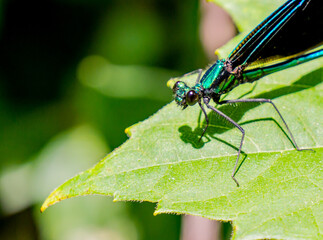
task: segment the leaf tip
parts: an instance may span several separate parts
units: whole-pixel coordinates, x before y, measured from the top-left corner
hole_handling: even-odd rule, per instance
[[[43,213],[46,209],[47,207],[43,205],[42,205],[40,209],[40,212]]]
[[[56,203],[61,201],[69,197],[65,196],[63,196],[60,191],[55,190],[57,191],[52,192],[47,198],[42,205],[40,209],[41,214],[42,213],[50,206],[56,204]]]
[[[153,216],[156,216],[160,214],[159,212],[155,211],[153,214]]]
[[[159,209],[159,207],[157,207],[153,214],[155,216],[165,213],[163,210]]]
[[[124,130],[124,131],[129,138],[131,135],[130,127],[129,127]]]
[[[175,78],[171,78],[171,79],[167,81],[167,87],[169,88],[173,88],[174,85],[177,80]]]
[[[219,57],[220,53],[219,49],[216,49],[214,53],[217,57],[218,55]]]

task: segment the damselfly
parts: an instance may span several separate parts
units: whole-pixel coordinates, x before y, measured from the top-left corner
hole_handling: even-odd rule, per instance
[[[286,122],[273,102],[269,99],[250,99],[220,100],[221,96],[241,84],[253,82],[265,76],[309,61],[323,56],[323,51],[322,47],[323,41],[323,0],[288,0],[263,21],[242,40],[226,59],[219,60],[214,64],[202,75],[202,69],[197,70],[198,75],[195,86],[190,87],[185,83],[181,81],[176,82],[173,88],[174,96],[176,103],[185,109],[187,106],[191,106],[198,103],[205,116],[206,121],[206,125],[200,139],[202,138],[206,131],[209,123],[209,120],[203,104],[208,108],[220,115],[239,129],[242,135],[236,161],[231,176],[239,187],[239,184],[235,177],[236,170],[237,168],[245,134],[244,129],[236,122],[209,103],[211,99],[217,104],[222,104],[248,102],[270,103],[279,115],[283,122],[296,149],[301,150],[298,146]]]

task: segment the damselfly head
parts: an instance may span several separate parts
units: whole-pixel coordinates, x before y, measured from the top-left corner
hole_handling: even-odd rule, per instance
[[[175,101],[178,105],[183,107],[184,110],[189,104],[191,106],[198,102],[199,98],[199,94],[196,90],[195,88],[191,88],[186,85],[187,84],[181,81],[177,81],[174,86],[173,89]]]

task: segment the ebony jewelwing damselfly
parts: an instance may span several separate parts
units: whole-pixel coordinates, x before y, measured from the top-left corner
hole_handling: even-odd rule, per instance
[[[174,96],[176,103],[185,109],[187,106],[191,106],[198,103],[205,116],[206,122],[206,126],[200,138],[200,141],[207,129],[209,122],[208,116],[202,103],[208,108],[220,115],[239,129],[242,135],[236,161],[231,176],[239,187],[239,184],[235,177],[241,151],[245,134],[244,129],[236,122],[209,103],[211,99],[217,104],[222,104],[248,102],[270,103],[274,108],[282,120],[289,134],[294,145],[297,150],[304,150],[299,148],[286,122],[273,102],[269,99],[250,99],[220,100],[222,94],[227,93],[240,84],[253,82],[265,76],[312,60],[323,56],[323,0],[288,0],[270,15],[245,37],[231,53],[227,59],[218,60],[215,64],[211,65],[202,77],[202,68],[195,71],[198,75],[195,86],[190,87],[185,83],[181,81],[176,82],[173,88]]]

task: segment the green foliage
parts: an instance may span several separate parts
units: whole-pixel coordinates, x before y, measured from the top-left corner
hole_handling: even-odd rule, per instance
[[[301,148],[310,148],[315,151],[296,151],[278,115],[269,104],[242,103],[234,106],[218,106],[218,108],[236,121],[245,129],[246,133],[240,165],[236,176],[241,186],[237,188],[230,176],[233,168],[241,136],[239,131],[209,111],[210,125],[204,138],[199,142],[199,137],[206,123],[198,106],[190,107],[183,111],[172,102],[146,120],[127,129],[130,139],[107,156],[94,167],[72,178],[56,189],[47,199],[42,207],[42,212],[49,206],[67,198],[95,194],[113,196],[115,201],[146,201],[158,203],[155,214],[165,213],[190,214],[225,221],[232,221],[234,228],[234,239],[245,239],[273,238],[282,239],[322,239],[323,226],[322,190],[322,177],[321,170],[323,155],[323,138],[322,129],[323,109],[322,93],[323,60],[319,59],[270,76],[260,80],[255,86],[248,84],[240,86],[227,95],[226,99],[247,98],[268,98],[273,100],[283,115]],[[232,42],[222,50],[223,56],[236,45]],[[192,75],[181,79],[192,85],[196,77]],[[246,29],[249,23],[242,23]]]
[[[240,132],[209,112],[210,126],[202,142],[197,141],[205,123],[200,116],[199,107],[191,107],[182,112],[174,102],[166,106],[148,119],[126,130],[131,139],[115,150],[94,167],[69,180],[53,192],[43,205],[42,210],[60,200],[76,196],[96,194],[105,195],[113,195],[115,201],[128,200],[159,202],[155,213],[184,213],[233,222],[237,238],[317,238],[321,230],[322,195],[321,188],[323,180],[320,171],[323,157],[322,144],[321,121],[323,117],[322,100],[320,93],[322,89],[322,60],[320,59],[279,73],[261,80],[252,92],[248,94],[251,86],[247,84],[236,89],[225,98],[235,98],[240,94],[247,93],[246,97],[264,97],[273,99],[284,116],[301,148],[311,148],[316,151],[296,151],[291,143],[279,118],[270,104],[240,104],[236,107],[222,105],[219,109],[241,124],[246,131],[246,137],[243,148],[244,160],[236,176],[242,186],[237,188],[230,176],[234,163],[240,138]],[[195,76],[184,79],[191,83]]]

